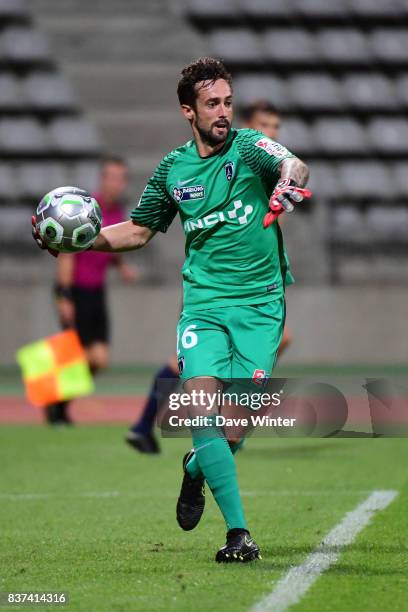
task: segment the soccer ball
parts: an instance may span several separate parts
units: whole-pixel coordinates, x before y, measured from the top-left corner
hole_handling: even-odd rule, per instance
[[[102,217],[99,205],[96,201],[87,191],[75,187],[67,186],[57,188],[46,194],[39,203],[36,212],[36,225],[42,240],[51,248],[62,253],[71,253],[85,250],[92,245],[101,229]]]

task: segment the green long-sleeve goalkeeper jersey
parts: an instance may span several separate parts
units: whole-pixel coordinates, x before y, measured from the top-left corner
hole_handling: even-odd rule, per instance
[[[231,129],[224,147],[209,157],[200,157],[195,142],[190,141],[170,153],[163,159],[150,179],[137,206],[131,213],[132,221],[165,233],[178,211],[186,237],[185,252],[186,256],[182,271],[184,290],[184,307],[189,310],[241,304],[261,304],[282,296],[285,284],[292,282],[278,222],[264,230],[262,220],[268,209],[269,197],[280,175],[279,168],[282,160],[293,156],[285,147],[254,130],[246,129]]]

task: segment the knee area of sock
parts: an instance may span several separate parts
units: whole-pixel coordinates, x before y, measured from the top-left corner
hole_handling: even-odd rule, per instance
[[[207,466],[220,466],[221,471],[232,469],[235,469],[235,463],[234,458],[226,440],[224,437],[219,437],[211,438],[207,437],[200,440],[194,439],[194,449],[198,460],[201,465],[204,461]]]

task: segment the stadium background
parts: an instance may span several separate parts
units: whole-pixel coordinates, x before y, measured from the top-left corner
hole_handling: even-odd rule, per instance
[[[288,291],[288,319],[294,338],[278,369],[290,374],[347,372],[362,383],[368,364],[376,364],[375,373],[406,375],[408,356],[407,306],[408,166],[408,2],[402,0],[165,0],[0,0],[0,318],[0,483],[1,565],[0,590],[68,590],[72,610],[246,610],[270,591],[286,571],[301,562],[343,518],[376,491],[398,496],[347,548],[333,547],[340,560],[321,577],[297,608],[306,611],[381,610],[406,611],[408,568],[406,445],[405,439],[251,439],[237,462],[246,510],[265,559],[254,567],[216,567],[213,554],[226,537],[218,509],[209,494],[203,523],[189,535],[176,528],[174,507],[180,484],[180,461],[190,441],[161,439],[163,454],[156,459],[135,453],[123,443],[124,432],[141,406],[154,369],[174,350],[174,336],[180,301],[180,270],[183,254],[181,227],[176,219],[167,236],[160,236],[128,259],[144,268],[143,283],[125,288],[113,278],[110,287],[113,323],[113,366],[97,381],[97,394],[73,405],[75,428],[31,426],[43,418],[26,404],[14,354],[18,347],[58,330],[51,291],[56,261],[37,249],[30,236],[30,217],[39,198],[52,187],[68,183],[92,188],[97,180],[98,159],[105,153],[126,155],[133,177],[127,205],[131,208],[161,156],[191,136],[178,111],[175,90],[180,67],[201,55],[221,55],[234,75],[237,101],[267,96],[284,114],[281,140],[310,164],[315,197],[283,222],[297,284]]]
[[[175,88],[181,66],[202,54],[221,56],[234,74],[237,103],[265,97],[277,104],[283,115],[281,141],[309,163],[314,200],[286,220],[284,231],[297,283],[288,293],[288,318],[296,341],[284,357],[284,363],[401,363],[408,358],[407,305],[408,155],[407,3],[402,1],[344,0],[332,4],[319,0],[223,0],[165,1],[97,0],[89,4],[74,0],[0,0],[0,113],[1,285],[1,365],[12,365],[17,347],[58,329],[50,293],[55,263],[33,247],[28,225],[31,212],[40,196],[56,185],[69,183],[92,189],[96,181],[98,157],[106,152],[124,155],[130,162],[132,179],[128,202],[130,210],[162,154],[189,138],[189,130],[178,110]],[[181,225],[176,221],[166,237],[158,236],[144,251],[128,256],[143,267],[144,283],[132,289],[111,285],[110,297],[113,315],[113,364],[156,364],[174,348],[174,333],[180,298],[180,268],[183,258]]]

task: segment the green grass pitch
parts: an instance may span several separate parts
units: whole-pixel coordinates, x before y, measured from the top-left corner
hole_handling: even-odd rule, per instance
[[[67,610],[95,611],[182,610],[247,610],[272,589],[275,582],[294,564],[301,563],[330,529],[376,489],[396,489],[400,494],[388,508],[378,514],[343,553],[338,562],[321,576],[295,608],[301,611],[407,610],[408,578],[408,528],[407,441],[402,439],[317,439],[302,440],[252,439],[237,458],[240,483],[251,531],[262,548],[263,560],[252,564],[220,566],[213,561],[217,548],[224,543],[224,526],[209,492],[204,518],[195,531],[184,534],[175,522],[175,505],[181,477],[180,460],[189,443],[187,439],[163,440],[163,455],[156,457],[139,456],[123,444],[124,427],[96,425],[54,430],[41,426],[1,426],[0,431],[0,591],[68,591],[71,600]]]

